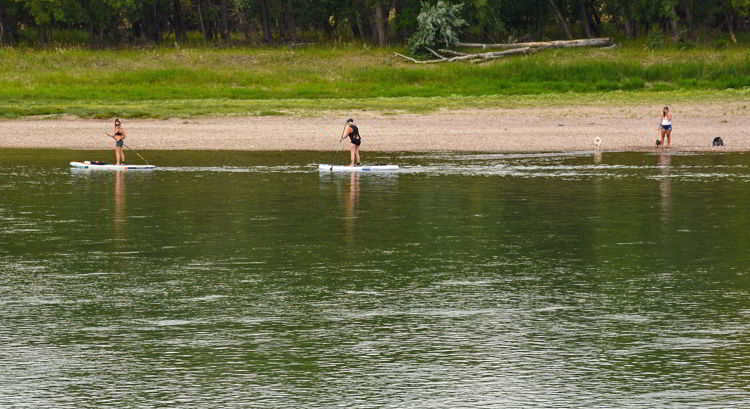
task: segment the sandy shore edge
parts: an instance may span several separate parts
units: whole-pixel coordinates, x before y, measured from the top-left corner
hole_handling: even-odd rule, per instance
[[[579,151],[594,149],[594,138],[601,137],[601,150],[632,151],[652,151],[659,135],[657,127],[662,106],[640,105],[615,107],[580,106],[570,107],[468,110],[442,112],[420,115],[409,114],[392,116],[368,112],[329,114],[317,117],[265,117],[152,120],[123,120],[130,137],[125,142],[132,148],[142,150],[329,150],[348,149],[347,141],[337,144],[345,119],[351,116],[356,120],[363,136],[362,151],[471,151],[504,152]],[[673,105],[674,123],[672,149],[687,151],[711,151],[713,138],[719,136],[725,141],[724,151],[750,151],[750,126],[745,119],[749,103],[741,101],[716,103],[708,105]],[[87,120],[70,118],[49,120],[14,120],[0,121],[0,148],[56,148],[89,150],[112,149],[113,141],[103,134],[111,129],[112,120]]]

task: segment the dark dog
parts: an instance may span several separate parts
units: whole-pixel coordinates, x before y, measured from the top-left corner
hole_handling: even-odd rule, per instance
[[[661,142],[660,140],[656,140],[656,144],[655,142],[656,147],[657,147],[661,146]]]
[[[724,146],[724,145],[723,141],[721,137],[716,137],[713,139],[712,146],[716,147],[717,146]]]

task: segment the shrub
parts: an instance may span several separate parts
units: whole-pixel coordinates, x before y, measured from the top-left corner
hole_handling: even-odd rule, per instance
[[[658,30],[654,30],[648,34],[646,46],[651,50],[659,50],[665,47],[665,37],[663,33]]]
[[[459,4],[452,5],[443,0],[439,0],[433,7],[422,2],[422,10],[417,18],[418,22],[418,30],[409,40],[409,48],[413,54],[425,54],[425,48],[451,47],[459,41],[458,36],[458,31],[468,23],[459,16],[463,5]]]

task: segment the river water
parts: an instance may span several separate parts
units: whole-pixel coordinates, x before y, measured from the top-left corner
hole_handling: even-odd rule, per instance
[[[665,408],[750,407],[750,154],[614,153],[522,154],[366,153],[366,161],[399,163],[403,170],[387,174],[319,174],[316,163],[331,161],[331,153],[249,152],[141,152],[161,169],[142,172],[76,171],[66,167],[69,160],[110,159],[111,152],[0,150],[0,407],[24,408],[141,407],[252,407],[437,408],[560,407]]]

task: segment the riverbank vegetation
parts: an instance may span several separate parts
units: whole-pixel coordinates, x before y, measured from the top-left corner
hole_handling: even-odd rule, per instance
[[[63,2],[40,0],[0,0],[0,118],[71,115],[83,117],[192,117],[197,116],[314,114],[328,110],[376,110],[384,112],[422,112],[444,108],[449,109],[613,102],[624,103],[687,99],[745,98],[750,86],[750,56],[746,47],[750,30],[750,0],[520,0],[511,2],[504,0],[147,0],[71,0]],[[618,47],[606,49],[548,49],[538,53],[476,64],[461,62],[416,66],[396,56],[412,44],[412,56],[430,48],[414,44],[467,42],[506,43],[592,37],[611,36]],[[427,20],[433,27],[424,31]]]
[[[725,32],[729,42],[737,42],[737,35],[750,31],[750,0],[444,0],[98,0],[0,0],[0,44],[33,46],[72,45],[96,47],[148,46],[177,43],[183,46],[200,43],[223,47],[240,43],[245,45],[298,44],[313,42],[355,41],[368,42],[382,47],[405,44],[418,30],[420,13],[440,2],[457,5],[456,14],[444,14],[463,21],[459,34],[463,41],[495,43],[614,36],[633,38],[659,33],[687,43],[701,42]]]
[[[384,112],[422,112],[444,108],[452,109],[595,103],[602,101],[627,104],[683,98],[690,99],[745,98],[750,92],[750,54],[742,47],[721,48],[701,47],[687,49],[672,45],[654,52],[642,41],[626,41],[614,49],[547,50],[537,54],[483,64],[454,63],[437,65],[413,65],[394,56],[393,49],[372,48],[365,44],[295,48],[172,49],[168,48],[111,50],[0,48],[0,117],[7,118],[44,115],[74,115],[82,117],[191,117],[195,116],[312,114],[330,110],[376,110]]]

